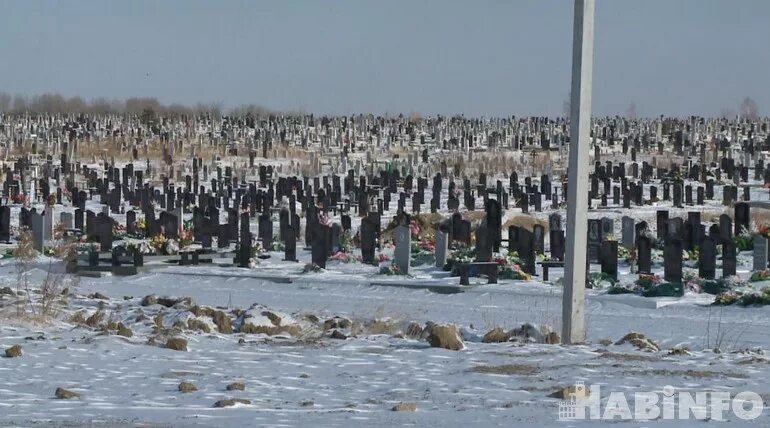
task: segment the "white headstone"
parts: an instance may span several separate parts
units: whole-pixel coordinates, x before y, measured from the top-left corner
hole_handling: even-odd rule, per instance
[[[446,263],[446,260],[448,248],[448,238],[447,234],[437,229],[435,237],[436,243],[435,253],[435,257],[436,261],[435,266],[439,268],[443,268]]]
[[[53,207],[47,207],[43,214],[43,222],[42,226],[43,230],[43,240],[51,240],[53,237]]]
[[[398,226],[395,230],[394,237],[395,235],[395,245],[394,260],[403,275],[409,274],[410,261],[411,255],[411,236],[409,227],[405,226]]]

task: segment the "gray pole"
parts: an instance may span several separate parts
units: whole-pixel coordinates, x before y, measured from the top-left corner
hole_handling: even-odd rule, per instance
[[[562,343],[569,344],[584,342],[586,337],[585,330],[585,294],[587,231],[589,141],[591,121],[591,104],[594,30],[594,0],[575,0],[574,13],[570,124],[570,132],[567,210],[567,240],[562,311]]]

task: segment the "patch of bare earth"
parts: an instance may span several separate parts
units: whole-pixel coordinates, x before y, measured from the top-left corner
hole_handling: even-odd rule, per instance
[[[530,376],[540,373],[540,369],[538,366],[527,364],[506,364],[502,365],[481,365],[473,367],[469,371],[476,373],[508,375],[515,375]]]
[[[626,371],[625,374],[647,376],[676,377],[699,379],[731,378],[742,379],[746,379],[750,376],[742,373],[723,371],[699,370],[690,369],[684,370],[660,369],[650,369],[648,370],[634,370]]]
[[[603,352],[596,358],[605,358],[617,360],[622,361],[660,361],[660,357],[653,355],[648,355],[625,353]]]

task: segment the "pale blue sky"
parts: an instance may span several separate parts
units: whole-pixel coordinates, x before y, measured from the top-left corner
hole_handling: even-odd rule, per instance
[[[569,0],[429,1],[425,0],[205,1],[21,1],[0,0],[0,91],[30,95],[53,91],[68,96],[121,98],[152,95],[167,103],[221,102],[225,106],[253,103],[277,109],[300,109],[320,113],[388,112],[463,113],[470,115],[560,115],[569,89],[573,2]],[[597,0],[594,78],[594,114],[623,114],[633,100],[640,115],[716,115],[725,107],[736,110],[743,96],[753,96],[764,115],[770,108],[770,0]]]

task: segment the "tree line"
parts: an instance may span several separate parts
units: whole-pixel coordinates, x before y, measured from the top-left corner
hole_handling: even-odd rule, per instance
[[[101,97],[87,100],[79,96],[68,97],[58,94],[49,93],[32,96],[14,95],[0,92],[0,114],[88,114],[101,115],[114,114],[145,115],[149,114],[166,116],[170,115],[189,116],[209,115],[216,117],[226,114],[237,116],[247,116],[262,117],[274,114],[285,114],[294,115],[302,112],[281,112],[272,110],[256,104],[243,105],[225,110],[220,103],[198,103],[191,106],[178,103],[164,104],[154,97],[133,97],[123,100],[109,99]]]

